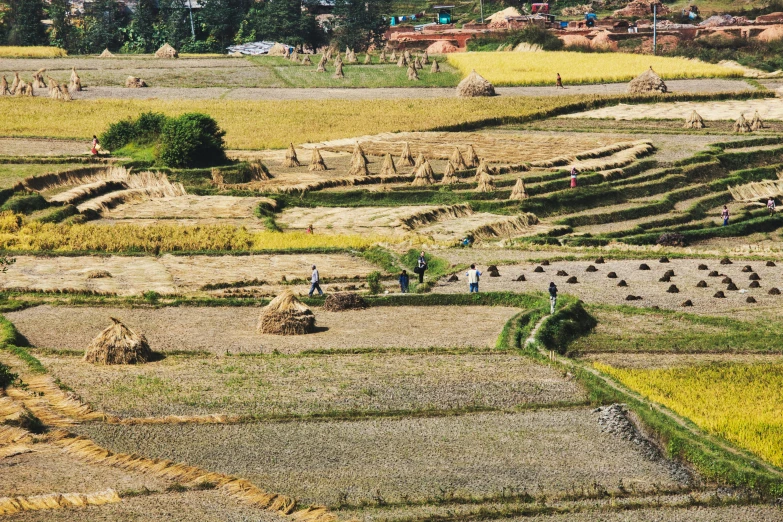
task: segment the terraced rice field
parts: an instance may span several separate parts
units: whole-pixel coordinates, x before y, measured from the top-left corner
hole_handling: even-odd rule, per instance
[[[779,98],[770,98],[757,100],[737,100],[706,102],[682,102],[653,104],[642,106],[620,104],[615,106],[561,116],[561,118],[588,118],[625,120],[664,119],[685,120],[694,110],[706,121],[736,120],[742,114],[751,119],[757,110],[763,120],[783,120],[783,101]]]

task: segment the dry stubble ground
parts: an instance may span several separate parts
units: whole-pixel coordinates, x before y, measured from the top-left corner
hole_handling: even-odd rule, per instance
[[[624,353],[585,354],[582,359],[587,362],[600,362],[618,368],[647,369],[658,369],[678,367],[699,366],[717,364],[783,364],[783,355],[777,354],[673,354],[651,353]]]
[[[115,451],[134,451],[153,457],[167,458],[242,476],[265,488],[291,495],[304,502],[337,504],[344,495],[349,504],[380,499],[397,502],[407,498],[413,500],[445,494],[478,495],[496,494],[508,487],[531,491],[559,492],[599,483],[612,490],[620,483],[643,490],[676,485],[663,463],[645,460],[633,444],[608,433],[602,433],[595,414],[585,408],[505,414],[479,414],[454,417],[391,420],[378,419],[349,422],[302,422],[269,424],[153,426],[80,425],[77,430]]]
[[[252,416],[281,415],[305,415],[341,411],[381,412],[399,410],[490,408],[511,409],[533,404],[584,401],[585,391],[574,380],[567,380],[552,368],[538,365],[528,358],[511,355],[374,355],[369,354],[328,357],[206,357],[170,356],[160,361],[132,367],[94,366],[76,357],[38,355],[50,372],[96,409],[122,416],[196,415],[218,413]]]
[[[276,350],[282,353],[297,353],[306,350],[332,350],[370,348],[471,348],[486,349],[494,346],[504,324],[520,310],[514,308],[473,306],[469,307],[444,306],[422,307],[379,307],[347,312],[331,312],[315,309],[316,325],[323,331],[301,336],[282,336],[259,333],[255,330],[261,308],[184,307],[153,309],[83,308],[44,306],[5,315],[34,346],[45,348],[81,350],[110,323],[109,317],[116,317],[132,329],[145,335],[154,351],[210,352],[217,355],[271,353]]]

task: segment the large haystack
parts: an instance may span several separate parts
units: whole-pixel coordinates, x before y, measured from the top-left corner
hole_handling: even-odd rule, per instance
[[[690,116],[686,120],[684,127],[686,129],[701,129],[705,127],[704,121],[700,115],[694,110],[693,110]]]
[[[69,90],[73,92],[80,92],[82,89],[81,81],[79,76],[77,72],[75,71],[75,67],[72,67],[72,72],[70,77]]]
[[[336,64],[335,74],[333,76],[334,78],[341,79],[345,77],[344,75],[343,68],[343,62],[341,61],[337,61]]]
[[[757,37],[760,40],[767,42],[771,42],[783,39],[783,26],[779,25],[775,25],[768,28],[761,32]]]
[[[107,49],[109,48],[105,48],[101,54],[100,53],[99,58],[112,58],[115,56]]]
[[[311,162],[308,168],[309,171],[326,171],[327,167],[324,161],[319,149],[317,147],[313,149],[312,155]]]
[[[603,31],[594,37],[590,43],[590,47],[595,50],[614,51],[618,51],[618,44],[611,37],[609,31]]]
[[[458,84],[457,91],[457,95],[460,97],[480,97],[495,96],[496,94],[495,90],[492,84],[473,70],[469,75]]]
[[[433,60],[432,63],[430,71],[432,73],[440,73],[440,68],[438,63],[437,60]]]
[[[448,161],[444,173],[444,175],[441,181],[441,184],[454,184],[460,182],[456,175],[454,167],[451,161]]]
[[[413,64],[408,67],[407,74],[407,79],[410,81],[418,81],[419,79],[418,72],[417,74],[416,68]]]
[[[414,178],[411,184],[413,186],[425,186],[434,184],[434,173],[432,168],[429,162],[425,158],[422,163],[416,170]]]
[[[580,35],[565,35],[559,37],[564,44],[564,47],[572,47],[591,48],[591,41],[584,36]]]
[[[323,306],[324,311],[336,312],[350,310],[359,310],[367,308],[367,303],[359,294],[348,292],[342,292],[331,294],[325,299]]]
[[[750,124],[750,128],[752,131],[756,131],[760,130],[764,128],[764,124],[758,111],[757,109],[754,114],[754,116]]]
[[[415,174],[416,170],[426,161],[424,156],[422,152],[420,152],[415,161],[413,168],[413,174]]]
[[[409,143],[405,141],[403,151],[400,157],[398,164],[401,166],[412,166],[415,164],[412,155]]]
[[[478,184],[476,190],[478,192],[493,192],[495,189],[494,183],[492,177],[485,171],[480,174],[478,181]]]
[[[368,168],[368,161],[362,148],[357,141],[355,145],[348,174],[350,176],[366,176],[370,174]]]
[[[158,58],[171,59],[179,57],[177,50],[169,44],[166,43],[158,49],[155,53],[155,57]]]
[[[428,54],[445,54],[457,52],[458,48],[449,42],[444,40],[433,42],[426,50]]]
[[[449,160],[452,164],[455,170],[464,170],[468,168],[468,167],[458,147],[455,147],[453,152]]]
[[[509,198],[511,200],[520,200],[527,199],[528,195],[526,191],[523,179],[521,178],[522,177],[518,178]]]
[[[126,78],[125,87],[128,88],[145,88],[149,85],[142,79],[137,77],[130,76]]]
[[[656,93],[654,92],[667,93],[668,91],[667,86],[661,78],[653,71],[652,66],[649,69],[632,80],[629,84],[629,92],[633,94]]]
[[[45,88],[47,87],[45,82],[43,76],[46,70],[45,68],[41,68],[37,72],[33,74],[33,87],[37,89],[40,88]]]
[[[389,153],[385,153],[384,160],[380,172],[380,176],[392,176],[397,174],[397,172],[392,155]]]
[[[491,173],[487,164],[484,160],[481,160],[477,169],[474,177],[475,181],[479,181],[480,177],[484,174],[491,175]]]
[[[85,361],[95,364],[109,365],[116,364],[138,364],[150,361],[153,355],[145,337],[134,332],[117,319],[112,317],[113,324],[100,333],[88,346],[84,356]]]
[[[286,153],[285,158],[280,166],[287,168],[292,168],[299,167],[300,165],[293,143],[290,143],[289,147]]]
[[[474,168],[479,167],[480,161],[474,149],[472,144],[468,145],[467,157],[465,162],[468,168]]]
[[[275,43],[269,50],[267,54],[270,56],[284,56],[287,54],[288,48],[286,45],[279,43]]]
[[[305,305],[289,290],[285,290],[280,295],[276,297],[263,309],[259,318],[257,329],[260,333],[280,335],[300,335],[311,333],[315,330],[315,318],[311,310]]]

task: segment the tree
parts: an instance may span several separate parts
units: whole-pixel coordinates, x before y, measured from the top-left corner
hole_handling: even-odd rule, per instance
[[[75,50],[73,38],[74,34],[70,19],[70,4],[69,0],[51,0],[47,9],[48,17],[53,21],[49,35],[51,45],[70,51]]]
[[[250,9],[241,27],[241,39],[245,41],[267,40],[283,42],[290,45],[308,45],[315,48],[321,38],[315,17],[307,11],[303,10],[301,0],[273,0],[262,3],[255,3]]]
[[[336,0],[334,9],[335,21],[335,36],[340,47],[349,47],[354,50],[363,51],[373,44],[380,44],[384,33],[388,28],[388,23],[383,16],[391,11],[391,0]]]
[[[9,10],[6,23],[9,28],[8,37],[8,44],[13,45],[26,46],[47,45],[48,41],[44,25],[40,21],[44,19],[43,0],[11,0],[9,3]]]
[[[128,24],[128,16],[123,6],[113,0],[97,0],[90,8],[88,14],[84,19],[86,48],[89,52],[98,53],[107,48],[116,52],[122,45],[124,39],[123,30]]]
[[[157,14],[156,4],[155,0],[138,0],[130,25],[126,33],[128,40],[126,44],[130,51],[147,53],[155,51],[155,44],[154,39]]]
[[[233,41],[235,35],[251,4],[252,0],[204,0],[200,15],[209,32],[211,37],[215,39],[223,49]]]
[[[190,14],[187,5],[184,0],[173,0],[168,4],[169,6],[164,12],[166,23],[166,38],[168,42],[177,49],[181,48],[183,43],[191,39],[192,35],[191,33]]]

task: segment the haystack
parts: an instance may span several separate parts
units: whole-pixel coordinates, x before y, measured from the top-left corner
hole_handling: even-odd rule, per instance
[[[457,91],[457,95],[461,97],[478,97],[495,96],[496,94],[493,85],[473,70],[469,75],[458,84]]]
[[[419,79],[416,69],[413,65],[412,65],[408,67],[407,76],[408,80],[411,81],[418,81]]]
[[[440,184],[454,184],[459,182],[459,180],[455,174],[455,170],[453,165],[451,161],[448,161],[444,173],[443,177]]]
[[[105,48],[101,54],[100,53],[99,58],[110,58],[114,57],[113,53],[112,53],[107,49],[109,48]]]
[[[116,318],[111,317],[113,324],[101,332],[88,346],[84,356],[85,361],[95,364],[109,365],[116,364],[138,364],[150,361],[153,354],[144,335],[139,335],[128,328]]]
[[[308,168],[309,171],[326,171],[327,167],[320,152],[317,147],[313,149],[312,155],[311,162]]]
[[[427,51],[425,50],[420,60],[423,66],[429,64],[429,56]]]
[[[418,70],[422,70],[423,68],[423,64],[421,60],[418,57],[413,60],[413,64],[414,68]]]
[[[401,68],[407,65],[407,61],[404,56],[400,56],[400,57],[397,62],[397,67],[399,67]]]
[[[354,51],[349,49],[347,53],[346,51],[346,62],[349,63],[357,63],[358,61]]]
[[[5,78],[4,74],[0,80],[0,96],[8,95],[12,94],[10,92],[8,83],[6,77]]]
[[[733,128],[734,132],[741,133],[750,132],[751,130],[750,124],[748,123],[743,114],[741,114],[739,118],[735,121]]]
[[[370,173],[368,167],[368,162],[360,146],[357,144],[355,148],[348,174],[350,176],[368,176]]]
[[[397,59],[397,57],[395,51],[392,51],[392,53],[389,58],[390,63],[391,62],[395,62]]]
[[[440,69],[437,60],[433,60],[432,63],[432,65],[430,71],[432,73],[440,73]]]
[[[693,110],[690,116],[686,120],[684,127],[686,129],[701,129],[705,127],[704,121],[700,115],[694,110]]]
[[[18,87],[21,81],[20,77],[18,72],[14,72],[14,79],[10,88],[10,94],[11,94],[15,95]]]
[[[467,157],[466,162],[467,168],[474,168],[478,167],[480,162],[478,157],[472,145],[468,145]]]
[[[25,96],[33,96],[32,86],[28,84],[22,79],[20,79],[15,91],[14,95],[18,97]]]
[[[618,51],[618,43],[611,39],[609,31],[603,31],[594,37],[590,44],[591,49],[609,51]]]
[[[315,318],[311,310],[305,305],[289,290],[285,291],[275,298],[263,309],[259,318],[257,329],[260,333],[282,335],[301,335],[314,332],[315,326]]]
[[[308,65],[312,66],[313,64],[310,55],[306,55],[302,58],[301,63],[303,65]]]
[[[453,53],[458,51],[457,47],[445,40],[441,40],[433,43],[425,50],[430,54],[446,54]]]
[[[414,178],[411,184],[413,186],[423,186],[430,185],[434,184],[434,173],[432,168],[429,162],[425,158],[422,163],[416,170]]]
[[[371,56],[369,52],[365,55],[365,58],[363,62],[365,66],[371,64]]]
[[[348,292],[342,292],[331,294],[324,300],[323,309],[327,311],[334,312],[349,310],[359,310],[367,308],[367,303],[359,294]]]
[[[758,111],[756,110],[754,114],[754,116],[750,124],[750,129],[753,131],[757,131],[764,128],[764,125],[762,120]]]
[[[155,58],[162,58],[167,59],[178,58],[178,53],[176,49],[166,42],[163,46],[158,49],[155,53]]]
[[[410,61],[412,56],[408,50],[405,50],[403,54],[404,58],[409,62]]]
[[[478,181],[482,175],[483,174],[491,175],[491,173],[485,161],[481,160],[475,174],[474,180]]]
[[[409,143],[405,142],[404,144],[403,151],[400,157],[399,164],[401,166],[412,166],[415,164],[412,156],[410,148]]]
[[[528,198],[525,187],[522,177],[518,178],[509,198],[511,200],[522,200]]]
[[[386,63],[387,59],[385,52],[385,50],[382,50],[379,56],[379,63],[384,64],[382,63]]]
[[[337,63],[336,61],[336,68],[335,73],[333,77],[336,78],[341,79],[345,77],[343,71],[343,65],[342,61],[338,61]]]
[[[322,73],[326,72],[325,67],[327,61],[327,57],[324,53],[321,58],[317,67],[316,73],[317,72]]]
[[[424,156],[422,152],[420,152],[416,159],[414,163],[414,174],[418,168],[426,161]]]
[[[69,86],[69,90],[76,92],[80,92],[82,89],[80,78],[78,74],[75,70],[75,67],[72,67],[72,72],[70,78]]]
[[[286,59],[290,59],[290,49],[286,46],[284,51],[283,56]]]
[[[655,92],[666,93],[668,92],[667,87],[663,80],[653,71],[652,66],[646,71],[630,81],[628,89],[630,93],[635,94],[651,93]]]
[[[296,151],[292,143],[290,143],[289,147],[286,153],[285,158],[281,165],[282,167],[289,168],[299,167],[300,163],[297,157]]]
[[[478,184],[476,190],[478,192],[492,192],[496,189],[492,177],[486,172],[482,172],[478,180]]]
[[[783,39],[783,26],[779,25],[775,25],[768,28],[761,32],[757,37],[760,40],[767,42],[771,42]]]
[[[44,81],[43,74],[47,69],[43,68],[37,71],[37,72],[33,74],[33,86],[36,88],[46,88],[47,86]]]
[[[464,170],[468,168],[458,148],[459,147],[455,147],[453,152],[449,160],[453,165],[456,170]]]
[[[290,54],[289,59],[290,61],[298,63],[299,59],[298,54],[296,50],[295,50]]]
[[[270,56],[283,56],[287,53],[288,47],[284,45],[279,43],[275,43],[269,50],[267,54]],[[157,52],[156,55],[157,57]]]
[[[125,87],[128,88],[145,88],[148,86],[143,79],[136,77],[130,76],[126,78]]]
[[[71,101],[72,97],[70,91],[68,87],[65,83],[61,83],[59,87],[60,92],[61,94],[60,99],[63,101]]]
[[[390,153],[386,153],[381,169],[380,174],[382,176],[392,176],[397,174],[396,165],[395,167],[394,161]]]

